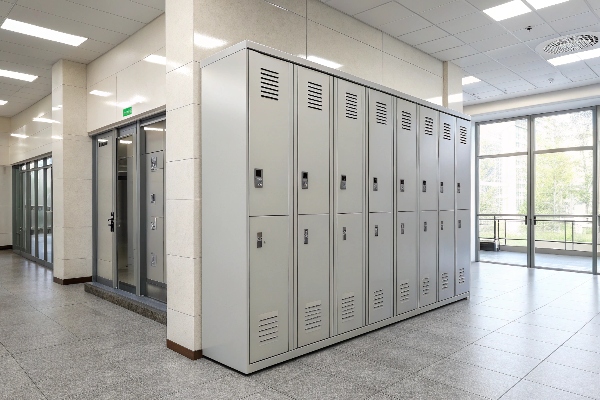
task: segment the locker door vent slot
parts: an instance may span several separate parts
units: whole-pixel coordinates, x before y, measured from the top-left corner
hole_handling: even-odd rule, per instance
[[[428,135],[433,135],[433,118],[429,117],[425,117],[425,124],[424,133]]]
[[[451,140],[452,138],[451,132],[451,128],[450,124],[446,123],[444,123],[443,134],[443,139],[447,140]]]
[[[341,318],[342,322],[346,322],[352,320],[355,315],[355,296],[353,292],[352,293],[348,293],[342,297],[341,304]]]
[[[375,290],[373,294],[373,308],[375,309],[382,308],[384,304],[384,295],[383,290]]]
[[[346,96],[346,117],[352,119],[358,119],[358,97],[356,94],[348,93],[347,91]]]
[[[461,126],[459,130],[460,137],[459,138],[460,144],[467,144],[467,128],[463,126]]]
[[[422,281],[422,294],[423,296],[427,296],[429,294],[430,290],[430,279],[426,277]]]
[[[317,330],[321,329],[322,325],[322,301],[314,301],[316,302],[307,303],[305,307],[305,331],[308,332]]]
[[[404,111],[402,111],[402,129],[409,131],[411,130],[412,126],[412,117],[411,113]]]
[[[410,286],[408,282],[403,282],[398,288],[398,300],[401,302],[405,302],[409,300],[410,294]]]
[[[261,68],[261,81],[260,79],[261,87],[261,97],[278,101],[279,89],[279,73],[274,71],[268,70],[264,68]]]
[[[442,273],[441,277],[442,285],[442,289],[448,289],[449,287],[449,274],[447,273]]]
[[[259,343],[262,345],[272,342],[278,338],[278,312],[276,311],[271,312],[259,315],[258,333]]]
[[[309,108],[321,111],[323,106],[322,91],[322,85],[312,82],[308,82],[308,108]]]
[[[458,272],[458,283],[460,284],[464,284],[465,282],[465,268],[460,268]]]
[[[387,107],[386,103],[376,102],[376,122],[380,124],[387,125]]]

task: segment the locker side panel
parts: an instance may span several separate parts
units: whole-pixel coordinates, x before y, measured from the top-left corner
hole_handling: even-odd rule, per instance
[[[418,233],[417,226],[417,212],[399,212],[397,218],[397,269],[396,273],[397,309],[397,314],[404,313],[416,309],[418,300],[417,295],[419,290],[417,282],[418,278],[418,262],[417,237]]]
[[[367,185],[369,196],[369,212],[392,212],[393,200],[393,131],[392,108],[392,96],[370,89],[369,92],[369,110],[368,114],[369,138],[369,180]]]
[[[329,223],[329,215],[303,215],[298,217],[297,247],[298,291],[297,313],[298,317],[298,346],[303,346],[329,337],[330,319],[329,315],[330,307],[330,285],[329,250],[330,246]]]
[[[363,212],[364,172],[365,103],[365,88],[336,78],[335,120],[334,136],[335,150],[335,178],[334,185],[336,196],[336,213],[358,213]]]
[[[440,119],[439,154],[439,210],[454,210],[455,167],[455,147],[456,117],[441,113]]]
[[[419,295],[419,306],[421,307],[437,302],[437,258],[438,254],[437,250],[438,214],[434,211],[425,211],[420,213],[419,240],[419,278],[420,282]]]
[[[471,241],[470,234],[470,210],[458,210],[456,213],[455,232],[456,230],[456,289],[455,291],[456,295],[462,294],[470,291],[470,245]]]
[[[438,147],[439,112],[420,105],[419,110],[419,177],[420,209],[429,211],[438,210]]]
[[[330,86],[331,78],[327,75],[301,67],[297,67],[297,88],[298,126],[297,130],[298,144],[298,175],[297,180],[298,214],[325,214],[329,212],[329,158],[330,154],[329,147],[330,140],[329,136],[331,112],[330,107]]]
[[[368,297],[369,323],[373,323],[393,316],[393,215],[390,213],[371,213],[369,216],[369,253],[368,276]]]
[[[471,148],[473,141],[471,127],[471,122],[460,119],[457,119],[457,138],[455,142],[456,166],[456,209],[471,209]]]
[[[417,183],[417,108],[416,104],[401,99],[397,99],[397,126],[396,130],[397,134],[397,205],[398,211],[417,211],[417,191],[420,187]]]
[[[283,216],[274,217],[250,217],[250,236],[249,240],[250,252],[250,363],[255,362],[288,351],[289,347],[289,276],[291,267],[290,246],[290,224],[289,217]]]
[[[438,296],[439,302],[454,296],[455,290],[455,258],[454,229],[455,213],[452,211],[440,211],[439,216],[439,261],[438,284]]]
[[[341,214],[336,216],[336,226],[334,249],[334,284],[337,333],[343,333],[363,326],[364,314],[363,247],[363,214]]]
[[[250,51],[249,56],[249,162],[248,179],[250,216],[273,215],[290,215],[290,186],[292,127],[293,113],[292,90],[292,64]]]

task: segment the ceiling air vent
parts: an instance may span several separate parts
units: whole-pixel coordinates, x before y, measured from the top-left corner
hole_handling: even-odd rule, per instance
[[[581,50],[598,45],[598,36],[594,34],[577,34],[575,35],[570,35],[559,38],[548,43],[543,47],[543,51],[550,54],[557,55]]]

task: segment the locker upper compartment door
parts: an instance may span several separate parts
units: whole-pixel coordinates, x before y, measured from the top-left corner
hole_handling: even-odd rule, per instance
[[[455,169],[454,146],[456,127],[456,118],[446,114],[440,113],[440,120],[439,153],[439,210],[454,210],[454,173]]]
[[[369,179],[368,183],[369,203],[369,212],[391,212],[393,207],[393,133],[392,100],[392,96],[373,90],[369,90],[369,117],[368,121],[369,131]]]
[[[458,134],[455,143],[456,153],[456,209],[470,209],[471,201],[470,195],[471,191],[470,177],[471,171],[470,163],[471,151],[471,122],[460,119],[457,119]]]
[[[419,183],[420,203],[421,211],[427,210],[428,211],[438,210],[438,142],[439,120],[439,112],[423,106],[419,106]]]
[[[417,183],[417,125],[416,121],[417,112],[417,108],[416,104],[402,99],[397,99],[397,187],[397,195],[398,211],[417,211]]]
[[[363,211],[364,165],[364,149],[365,113],[365,88],[343,80],[337,79],[335,105],[336,109],[335,148],[335,165],[336,213],[359,213]]]
[[[297,67],[297,121],[298,127],[297,134],[298,168],[297,186],[298,200],[298,213],[302,215],[309,214],[325,214],[329,212],[329,195],[330,125],[331,116],[330,103],[330,90],[332,78],[327,75],[301,67]]]
[[[280,215],[290,215],[290,190],[293,111],[292,93],[293,91],[292,64],[250,51],[249,56],[249,140],[249,216]]]

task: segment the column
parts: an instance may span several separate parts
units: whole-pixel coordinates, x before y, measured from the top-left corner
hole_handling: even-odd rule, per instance
[[[463,95],[462,82],[463,72],[460,67],[450,62],[446,61],[443,64],[443,106],[459,112],[463,112]]]
[[[3,190],[0,190],[0,250],[11,248],[12,244],[12,171],[9,158],[10,118],[0,117],[0,187]]]

